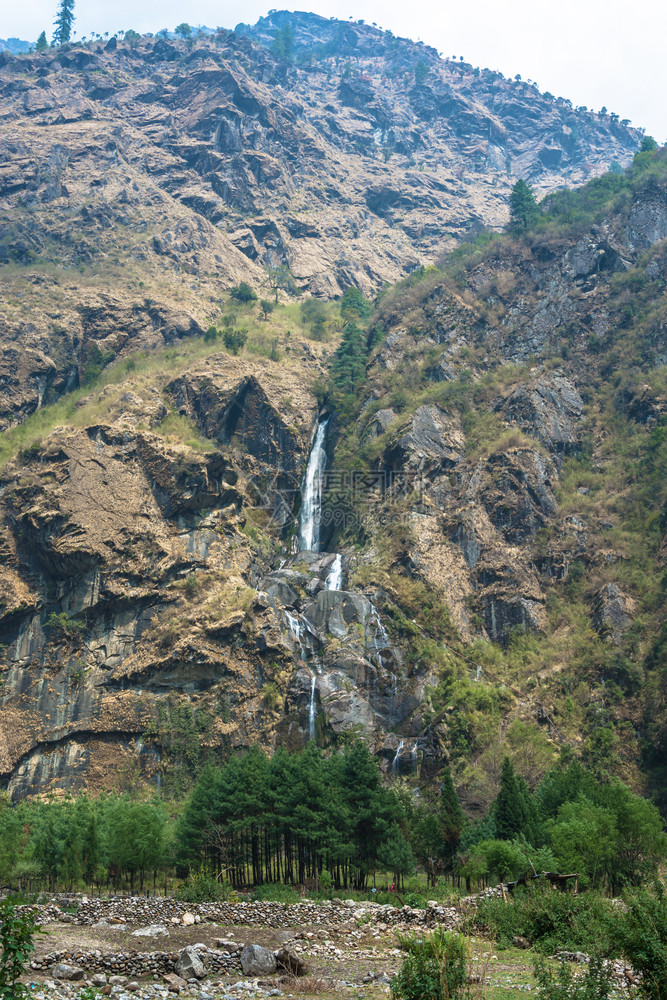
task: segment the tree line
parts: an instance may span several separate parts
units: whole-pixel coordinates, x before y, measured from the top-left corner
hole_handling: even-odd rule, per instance
[[[185,801],[167,808],[162,800],[134,801],[128,796],[106,795],[0,804],[0,884],[26,888],[122,887],[142,891],[164,877],[202,871],[239,889],[271,883],[302,884],[323,882],[335,889],[364,889],[377,872],[388,876],[398,885],[418,868],[425,871],[432,886],[443,876],[469,888],[544,871],[579,874],[579,884],[616,892],[651,881],[667,856],[667,841],[658,809],[617,780],[602,782],[567,751],[532,792],[507,757],[503,764],[498,795],[485,818],[474,825],[464,816],[449,769],[442,770],[439,790],[416,792],[404,781],[387,785],[373,756],[363,742],[326,756],[313,742],[300,753],[280,748],[270,758],[257,747],[205,768]]]

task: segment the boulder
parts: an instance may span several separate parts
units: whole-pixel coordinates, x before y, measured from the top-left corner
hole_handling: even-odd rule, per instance
[[[133,932],[131,936],[136,937],[149,937],[168,936],[169,932],[165,926],[160,924],[150,925],[144,928],[140,928]]]
[[[191,913],[187,912],[182,915],[181,919],[181,923],[185,926],[192,926],[196,923],[195,916]]]
[[[249,944],[244,947],[240,956],[241,965],[244,975],[251,976],[267,975],[275,972],[277,967],[276,957],[274,953],[268,949],[258,945]]]
[[[186,987],[187,985],[186,981],[182,978],[174,973],[169,973],[163,976],[163,980],[169,991],[178,993],[182,989]]]
[[[187,946],[180,953],[177,965],[177,972],[182,978],[187,980],[193,977],[200,979],[206,976],[206,969],[197,950],[194,946]]]
[[[70,981],[78,981],[84,979],[84,970],[77,966],[64,963],[59,963],[51,970],[53,978],[57,980]]]
[[[228,954],[235,954],[243,948],[242,943],[226,938],[222,938],[220,939],[216,939],[216,948],[225,952]]]
[[[308,968],[304,960],[290,949],[284,947],[275,952],[275,958],[278,968],[287,972],[292,975],[300,977],[308,974]]]

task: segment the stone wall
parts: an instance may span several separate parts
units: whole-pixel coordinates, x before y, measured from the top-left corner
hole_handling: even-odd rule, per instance
[[[178,972],[179,953],[171,952],[131,952],[105,953],[98,950],[76,952],[61,950],[48,953],[32,960],[30,966],[31,970],[45,972],[61,963],[77,966],[88,974],[101,973],[112,975],[140,976],[165,975]],[[220,974],[241,973],[241,967],[238,955],[233,956],[225,952],[199,946],[197,950],[209,974]]]
[[[289,927],[343,924],[363,917],[367,923],[393,925],[431,925],[440,922],[452,927],[460,920],[455,908],[432,903],[426,909],[400,908],[368,902],[334,900],[330,902],[305,902],[290,904],[251,901],[190,904],[168,897],[122,897],[100,898],[63,894],[51,897],[49,905],[28,907],[37,914],[38,923],[65,922],[80,925],[93,925],[100,922],[119,923],[135,926],[206,921],[229,925],[265,926],[282,928]],[[182,920],[189,913],[194,919]]]

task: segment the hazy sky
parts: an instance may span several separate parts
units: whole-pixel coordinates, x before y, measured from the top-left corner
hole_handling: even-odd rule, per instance
[[[667,140],[667,4],[662,0],[485,0],[447,4],[430,0],[420,3],[392,0],[305,0],[301,7],[326,16],[364,18],[398,34],[425,41],[447,55],[463,55],[470,63],[535,80],[541,88],[597,110],[604,105],[663,142]],[[234,27],[239,21],[253,23],[269,9],[255,0],[238,3],[203,0],[76,0],[76,28],[78,36],[132,28],[139,31],[154,31],[186,21],[194,25]],[[49,34],[58,0],[24,0],[20,4],[2,0],[0,14],[0,37],[16,36],[33,41],[44,27]]]

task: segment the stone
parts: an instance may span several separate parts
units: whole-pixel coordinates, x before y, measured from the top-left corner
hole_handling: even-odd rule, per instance
[[[181,919],[181,923],[185,926],[193,926],[195,923],[195,916],[191,913],[187,912],[182,915]]]
[[[58,980],[71,981],[78,981],[84,979],[84,970],[78,966],[72,965],[65,963],[59,963],[51,970],[54,978]]]
[[[101,986],[106,985],[107,981],[107,976],[103,973],[95,973],[91,978],[90,982],[94,986]]]
[[[128,981],[127,977],[122,975],[111,975],[108,981],[109,985],[114,986],[124,986]]]
[[[287,948],[282,948],[275,953],[275,958],[278,968],[298,977],[304,976],[308,974],[308,967],[305,961],[293,951]]]
[[[187,983],[182,977],[174,973],[168,973],[163,976],[163,980],[170,992],[180,992],[180,990],[186,987]]]
[[[249,944],[244,947],[240,956],[241,965],[243,973],[247,976],[256,976],[270,974],[275,972],[277,967],[276,958],[273,952],[268,949],[258,945]]]
[[[193,977],[200,979],[206,976],[206,969],[200,957],[198,952],[194,946],[186,946],[180,953],[177,965],[177,969],[178,975],[185,979]]]
[[[140,928],[133,932],[131,936],[136,937],[148,937],[169,936],[169,932],[165,926],[160,924],[152,925],[142,928]]]
[[[225,938],[217,939],[215,943],[217,948],[230,954],[233,954],[242,949],[243,945],[239,942]]]
[[[529,941],[525,937],[519,936],[513,936],[513,942],[514,946],[521,949],[530,949],[531,945]]]

